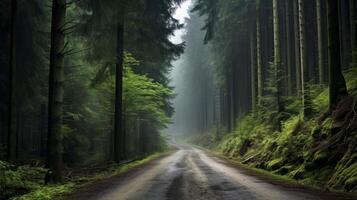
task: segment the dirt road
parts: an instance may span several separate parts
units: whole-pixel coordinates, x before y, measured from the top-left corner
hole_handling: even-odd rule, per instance
[[[340,194],[327,194],[323,192],[312,191],[301,187],[289,185],[276,184],[269,181],[265,181],[257,176],[238,168],[233,164],[226,160],[209,155],[203,151],[195,148],[187,147],[183,147],[172,155],[156,161],[139,169],[134,170],[122,176],[104,181],[74,195],[69,199],[84,200],[213,200],[217,199],[222,200],[311,200],[326,199],[330,200],[347,199],[355,199],[351,197],[345,197]]]

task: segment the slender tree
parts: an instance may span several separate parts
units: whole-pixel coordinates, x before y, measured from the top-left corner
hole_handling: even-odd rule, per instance
[[[322,85],[324,84],[324,58],[323,45],[322,26],[322,16],[321,12],[322,12],[321,4],[321,0],[316,0],[316,4],[317,28],[318,46],[318,60],[319,78],[319,84]]]
[[[47,165],[51,171],[47,175],[47,182],[61,182],[63,179],[62,174],[63,160],[62,156],[63,152],[63,147],[62,143],[63,137],[62,129],[63,117],[63,104],[64,82],[64,71],[65,29],[66,5],[66,0],[53,0],[52,7],[51,37],[50,62],[49,86],[48,115],[48,142],[47,147],[48,151],[47,156]]]
[[[293,52],[291,48],[291,38],[290,19],[291,19],[290,14],[291,16],[290,9],[290,0],[285,0],[285,9],[286,35],[286,41],[287,59],[287,64],[286,62],[287,68],[287,93],[289,96],[292,95],[292,74]]]
[[[310,117],[312,113],[311,107],[311,103],[309,91],[309,74],[307,62],[306,38],[306,34],[305,15],[305,4],[304,0],[298,0],[299,4],[299,25],[300,45],[300,57],[301,69],[302,95],[303,113],[306,118]]]
[[[256,29],[255,16],[251,16],[251,20],[250,37],[250,55],[251,81],[251,99],[252,109],[253,111],[256,109],[257,101],[257,77],[256,52],[256,38],[255,33],[256,35]]]
[[[294,14],[294,29],[295,35],[294,39],[295,47],[295,69],[296,79],[295,77],[296,83],[296,94],[299,96],[301,96],[302,87],[301,76],[301,68],[300,49],[300,41],[299,22],[299,11],[298,0],[293,0]]]
[[[338,6],[339,0],[327,0],[328,22],[328,37],[329,55],[328,53],[329,59],[329,76],[330,80],[329,87],[329,112],[335,110],[340,100],[348,95],[346,84],[344,77],[342,73],[340,45],[340,37],[339,26],[338,15]]]
[[[280,39],[280,35],[279,6],[279,0],[273,0],[273,21],[274,41],[274,63],[277,92],[276,96],[278,109],[278,113],[284,111],[284,105],[282,99],[282,71],[281,58]]]
[[[255,55],[255,50],[254,46],[255,42],[254,41],[254,37],[251,37],[250,41],[251,45],[251,53],[250,51],[251,59],[251,91],[252,99],[251,97],[252,105],[252,109],[254,110],[256,109],[257,101],[257,91],[256,86],[257,80],[256,76],[257,72],[256,73]]]
[[[15,162],[17,155],[17,133],[16,126],[17,128],[16,121],[16,91],[15,93],[16,88],[15,84],[16,62],[16,45],[15,41],[16,31],[15,25],[16,21],[17,7],[17,0],[11,0],[11,12],[10,29],[10,33],[9,56],[10,54],[9,61],[9,83],[8,92],[9,90],[8,99],[8,133],[7,154],[7,158],[9,162]]]
[[[356,10],[356,0],[351,0],[349,1],[350,15],[350,24],[351,22],[350,28],[351,40],[351,44],[353,59],[356,60],[357,54],[356,56],[357,44],[357,30],[356,32],[357,27]]]
[[[116,56],[116,68],[115,99],[115,108],[114,131],[114,161],[119,162],[125,159],[125,149],[126,151],[125,142],[125,133],[123,129],[123,113],[122,115],[123,107],[122,99],[123,85],[123,67],[124,45],[124,32],[125,10],[124,6],[126,1],[122,0],[118,4],[118,10],[117,33]]]
[[[256,21],[256,56],[257,62],[256,60],[257,70],[257,83],[258,89],[257,93],[258,97],[258,105],[261,106],[262,104],[263,90],[264,92],[263,81],[263,69],[262,58],[261,39],[261,25],[260,20],[261,22],[260,15],[260,7],[261,3],[260,0],[257,0],[256,5],[256,14],[257,12]]]

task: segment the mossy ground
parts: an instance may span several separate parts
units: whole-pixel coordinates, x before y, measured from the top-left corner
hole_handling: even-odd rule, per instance
[[[142,159],[122,164],[112,164],[104,167],[99,170],[92,171],[90,168],[86,172],[85,170],[81,173],[77,173],[66,178],[65,184],[47,185],[44,184],[44,177],[46,172],[45,168],[25,166],[14,166],[2,161],[0,163],[0,199],[25,200],[46,200],[61,199],[62,195],[68,194],[78,189],[86,186],[94,182],[124,173],[130,169],[134,168],[171,153],[172,149],[167,151],[156,153]]]
[[[274,121],[277,117],[277,113],[261,110],[259,110],[246,116],[238,121],[238,127],[234,132],[218,139],[214,134],[204,134],[198,137],[193,138],[192,142],[221,153],[226,156],[239,161],[252,167],[262,169],[297,180],[301,183],[326,189],[352,192],[357,193],[357,86],[357,68],[355,67],[345,73],[350,96],[341,101],[337,109],[331,114],[327,115],[323,114],[328,110],[328,88],[319,86],[311,86],[314,115],[308,119],[304,119],[299,111],[299,104],[298,100],[290,100],[281,123],[281,130],[277,129]]]

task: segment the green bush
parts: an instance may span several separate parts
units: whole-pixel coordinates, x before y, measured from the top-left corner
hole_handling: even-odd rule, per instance
[[[20,195],[34,189],[41,187],[45,183],[43,182],[46,171],[44,168],[38,167],[31,167],[26,165],[24,166],[16,166],[0,160],[0,192],[1,190],[0,198],[6,198],[10,196],[16,195]]]

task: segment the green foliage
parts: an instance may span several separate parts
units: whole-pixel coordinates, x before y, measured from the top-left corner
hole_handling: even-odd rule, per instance
[[[171,66],[170,62],[184,52],[184,43],[179,44],[175,44],[170,41],[170,38],[176,30],[184,27],[179,21],[173,18],[175,10],[183,0],[169,0],[165,1],[157,0],[143,0],[141,1],[125,1],[126,6],[125,11],[125,50],[132,53],[134,57],[141,61],[140,66],[136,66],[131,69],[137,74],[146,75],[158,82],[165,85],[169,82],[167,74]],[[117,21],[115,19],[117,18],[120,2],[114,0],[102,1],[97,0],[95,1],[85,1],[76,3],[76,9],[73,15],[81,12],[81,16],[74,17],[76,21],[80,21],[80,29],[79,33],[90,40],[91,51],[87,53],[87,59],[95,63],[101,63],[100,68],[105,68],[108,63],[113,72],[115,62]]]
[[[48,185],[44,185],[44,177],[47,170],[39,167],[23,166],[15,166],[3,161],[0,161],[0,199],[25,200],[49,200],[58,199],[62,196],[70,193],[80,188],[88,185],[96,181],[97,181],[119,175],[129,170],[164,156],[170,153],[170,149],[165,148],[163,151],[158,152],[137,160],[123,164],[113,164],[99,172],[85,173],[82,172],[79,176],[75,175],[69,179],[66,183],[62,184]]]
[[[284,164],[283,161],[284,163],[284,159],[281,157],[274,159],[268,162],[267,165],[267,169],[272,170],[276,170],[281,168]]]
[[[153,122],[159,127],[163,127],[170,122],[170,118],[166,115],[165,110],[165,106],[169,102],[167,102],[172,96],[172,91],[160,84],[155,82],[151,79],[146,77],[146,76],[134,74],[132,70],[129,67],[125,68],[125,73],[123,83],[124,86],[123,97],[125,108],[125,116],[135,118],[142,117]]]
[[[351,64],[351,66],[344,74],[347,81],[347,87],[350,94],[350,95],[355,96],[357,96],[357,64],[357,60],[356,62]]]
[[[133,72],[132,68],[139,65],[139,62],[133,58],[131,54],[125,54],[125,62],[123,82],[123,94],[124,116],[130,119],[135,119],[142,118],[151,122],[160,129],[170,122],[170,119],[166,112],[166,107],[169,103],[169,101],[173,96],[172,90],[153,80],[149,78],[145,75],[138,75]],[[107,80],[102,83],[98,88],[99,91],[105,91],[106,95],[104,96],[114,96],[115,79],[114,75],[110,75]],[[103,100],[105,99],[101,99],[105,106],[113,108],[113,106],[109,106],[111,100],[109,99]]]
[[[138,144],[135,140],[138,134],[138,128],[148,125],[151,127],[144,129],[142,134],[145,134],[146,142],[151,150],[158,150],[162,148],[164,143],[158,132],[168,124],[171,122],[171,114],[170,109],[171,105],[170,101],[173,96],[172,89],[169,88],[145,75],[140,75],[134,72],[132,69],[139,66],[140,62],[135,59],[132,54],[125,53],[124,60],[123,93],[123,115],[125,118],[125,124],[127,134],[131,139],[128,140],[128,149],[129,153],[135,153],[138,148],[133,148]],[[114,73],[108,71],[104,73],[105,78],[103,80],[98,82],[93,89],[93,98],[98,99],[98,102],[93,102],[91,110],[96,111],[96,116],[92,119],[94,123],[102,122],[93,128],[100,126],[102,133],[107,138],[98,138],[99,140],[103,140],[108,142],[109,134],[112,130],[112,123],[114,119],[114,103],[115,81],[115,77]]]
[[[312,118],[308,120],[304,120],[299,111],[299,100],[291,99],[287,107],[288,116],[291,116],[282,121],[282,130],[278,131],[272,126],[272,122],[277,113],[262,108],[258,109],[253,113],[248,114],[237,122],[238,126],[233,133],[216,142],[216,146],[212,147],[227,156],[241,161],[251,166],[260,168],[271,171],[274,173],[298,180],[303,184],[312,185],[320,187],[328,187],[332,189],[357,192],[357,166],[356,168],[357,156],[355,152],[356,145],[355,130],[352,125],[357,123],[355,118],[343,118],[355,108],[355,103],[351,103],[352,108],[348,107],[340,107],[333,116],[325,118],[321,121],[320,117],[327,110],[328,104],[328,88],[315,85],[310,85],[314,109],[317,111]],[[357,75],[354,67],[346,73],[346,78],[350,94],[354,95],[354,89]]]
[[[322,112],[326,111],[328,109],[329,101],[329,95],[328,97],[329,93],[328,88],[325,88],[321,93],[317,95],[317,97],[313,99],[313,103],[314,109]]]
[[[14,195],[20,195],[29,191],[39,188],[43,182],[46,171],[45,169],[38,167],[31,167],[26,165],[24,166],[16,166],[0,160],[0,198],[10,197]]]
[[[12,200],[52,200],[57,198],[61,195],[67,194],[73,191],[73,190],[75,186],[73,183],[67,183],[69,184],[61,185],[53,185],[40,187],[39,189],[34,190],[34,191],[22,196],[18,197],[12,198]]]
[[[64,156],[67,163],[72,164],[79,163],[85,165],[108,159],[109,149],[104,148],[110,144],[110,135],[113,127],[114,113],[114,103],[115,77],[113,72],[108,68],[101,72],[100,79],[98,76],[97,65],[84,60],[83,55],[74,55],[74,65],[80,64],[77,68],[69,70],[67,76],[71,78],[66,85],[66,97],[65,122],[63,127],[64,135],[64,145],[65,152]],[[144,75],[135,74],[132,69],[139,66],[140,62],[135,59],[132,54],[125,53],[124,62],[123,93],[123,99],[125,122],[128,128],[127,132],[128,136],[136,134],[137,120],[145,120],[158,130],[166,126],[170,121],[170,113],[166,111],[170,104],[170,99],[173,97],[172,90]],[[80,38],[75,42],[76,48],[84,48],[85,44]],[[162,140],[159,139],[151,141],[153,146],[162,147]],[[97,74],[95,85],[91,78]],[[87,69],[82,68],[87,65]],[[90,85],[94,87],[87,87]]]

